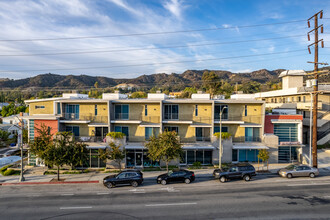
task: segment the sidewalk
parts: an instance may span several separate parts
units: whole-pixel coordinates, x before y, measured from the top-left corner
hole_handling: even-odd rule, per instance
[[[59,178],[65,180],[61,182],[51,182],[52,180],[57,178],[57,175],[44,175],[28,174],[24,175],[25,179],[24,183],[19,183],[19,176],[0,176],[0,185],[18,185],[23,184],[21,185],[36,184],[68,184],[91,183],[102,183],[104,177],[111,175],[116,173],[105,173],[89,172],[91,173],[75,174],[61,174]],[[270,172],[258,173],[258,175],[277,175],[277,171],[282,168],[290,164],[269,164],[268,171]],[[190,170],[196,173],[197,178],[208,178],[212,179],[212,174],[214,169],[195,169],[197,170]],[[143,173],[145,179],[156,179],[157,176],[161,174],[166,173],[166,171],[148,171]],[[320,168],[320,173],[330,175],[330,171],[324,168]],[[258,168],[258,164],[253,164],[256,169]]]

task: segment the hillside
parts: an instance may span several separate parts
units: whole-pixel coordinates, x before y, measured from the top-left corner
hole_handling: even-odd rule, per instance
[[[134,84],[141,87],[147,88],[151,88],[155,86],[165,87],[174,86],[178,87],[193,86],[197,86],[201,85],[203,72],[206,70],[188,70],[180,74],[173,73],[169,74],[162,73],[149,75],[142,75],[136,78],[126,79],[117,79],[105,77],[82,75],[62,75],[47,73],[49,74],[43,74],[28,78],[15,80],[11,79],[3,78],[0,81],[0,89],[13,89],[17,88],[22,89],[79,89],[94,87],[95,82],[98,82],[99,88],[103,88],[112,87],[122,83],[127,83]],[[281,80],[277,77],[283,69],[279,69],[271,71],[264,69],[259,70],[248,73],[235,73],[227,71],[217,70],[207,70],[209,71],[214,71],[220,78],[220,79],[228,82],[232,84],[239,83],[239,84],[250,81],[255,81],[263,84],[269,81],[278,82]],[[329,74],[326,74],[320,77],[320,82],[329,82]],[[323,69],[329,69],[330,67],[326,67]]]

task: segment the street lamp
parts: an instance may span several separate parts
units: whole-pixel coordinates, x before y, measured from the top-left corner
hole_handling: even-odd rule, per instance
[[[220,129],[219,144],[219,169],[221,169],[221,162],[223,148],[222,150],[222,118],[223,110],[228,108],[225,106],[221,109],[220,114]]]
[[[20,145],[21,149],[21,169],[19,182],[21,182],[25,181],[25,179],[23,173],[23,168],[24,164],[23,161],[24,163],[23,158],[23,135],[24,123],[23,119],[18,118],[20,117],[14,116],[20,121],[21,125],[21,139],[20,143],[21,147]]]

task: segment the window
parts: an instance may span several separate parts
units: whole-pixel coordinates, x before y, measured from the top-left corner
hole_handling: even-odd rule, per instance
[[[247,105],[245,105],[245,111],[244,115],[247,116]]]
[[[214,126],[214,133],[219,133],[220,131],[220,126],[216,126],[215,128]],[[224,126],[222,126],[222,132],[228,132],[228,127]]]
[[[115,105],[115,119],[129,119],[129,105]]]
[[[295,98],[294,97],[291,98],[292,100],[293,103],[295,100]]]
[[[198,116],[198,105],[195,105],[195,116]]]
[[[306,99],[305,95],[304,97],[303,95],[303,101],[305,104]]]
[[[210,139],[210,128],[196,127],[195,129],[195,133],[196,141],[209,141]]]
[[[34,120],[29,120],[29,138],[30,140],[34,140]]]
[[[57,103],[57,114],[61,114],[61,103]]]
[[[299,102],[301,102],[301,97],[299,95],[297,98],[298,103]]]
[[[220,118],[220,113],[223,108],[226,107],[222,112],[222,119],[228,119],[228,105],[215,105],[214,118],[215,120],[219,120]]]
[[[44,109],[46,107],[44,106],[40,106],[36,105],[35,108],[36,109]]]
[[[95,116],[97,116],[98,112],[97,105],[95,105]]]
[[[52,134],[51,133],[51,126],[50,128],[48,125],[47,130],[48,135]]]
[[[248,142],[252,142],[256,141],[259,142],[260,140],[260,136],[259,134],[260,128],[258,128],[246,127],[245,130],[245,141]]]
[[[151,136],[152,137],[154,136],[157,137],[159,133],[159,128],[149,127],[145,127],[145,140],[149,140]]]
[[[165,121],[167,119],[178,119],[179,109],[178,105],[164,105],[164,117]]]
[[[149,115],[148,114],[148,109],[146,104],[145,106],[145,116]]]
[[[126,139],[128,140],[129,134],[129,127],[125,126],[115,126],[115,132],[120,132],[125,134],[126,135]]]
[[[166,126],[165,128],[164,126],[164,131],[175,131],[178,135],[178,127],[176,126]]]
[[[298,140],[298,124],[291,123],[285,124],[279,124],[275,123],[274,126],[274,135],[278,136],[279,140],[279,142],[297,142]]]
[[[73,135],[78,137],[80,132],[79,126],[66,126],[65,131],[70,132],[72,132]]]
[[[66,111],[65,117],[69,119],[79,119],[79,105],[67,104],[66,107],[65,113]]]

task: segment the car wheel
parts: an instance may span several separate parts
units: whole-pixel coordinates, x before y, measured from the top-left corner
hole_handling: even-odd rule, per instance
[[[111,188],[115,187],[115,185],[113,183],[109,182],[107,182],[106,185],[106,187],[110,189]]]
[[[309,176],[310,178],[314,178],[315,176],[315,174],[314,173],[310,173]]]
[[[162,185],[166,185],[167,183],[167,181],[166,180],[162,180],[161,183]]]
[[[289,179],[293,177],[291,173],[289,173],[288,175],[287,173],[287,178],[289,178]]]
[[[227,181],[226,180],[225,176],[221,176],[219,180],[221,180],[219,181],[223,183]]]
[[[187,178],[183,181],[187,184],[188,184],[192,181],[188,178]]]
[[[132,183],[131,181],[131,185],[134,187],[137,187],[138,186],[138,182],[137,181],[133,181]]]
[[[250,181],[251,177],[248,175],[246,175],[242,178],[246,181]]]

